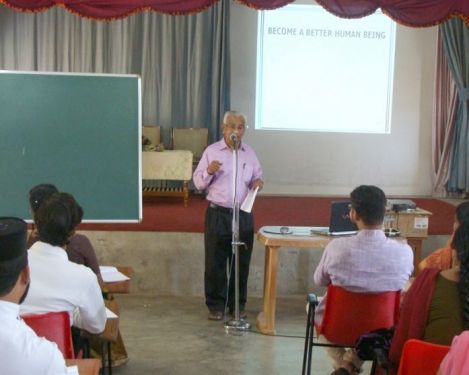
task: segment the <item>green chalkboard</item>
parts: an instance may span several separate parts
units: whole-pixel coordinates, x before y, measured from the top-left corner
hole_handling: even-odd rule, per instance
[[[140,77],[133,75],[109,75],[60,73],[0,72],[0,216],[15,216],[31,219],[27,199],[29,189],[38,183],[53,183],[62,191],[72,193],[84,209],[84,220],[91,222],[131,222],[140,220],[142,216],[140,166],[140,146],[141,118]]]

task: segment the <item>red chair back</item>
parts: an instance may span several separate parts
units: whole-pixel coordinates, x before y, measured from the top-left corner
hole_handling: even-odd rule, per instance
[[[420,375],[425,374],[432,375],[436,374],[443,359],[450,349],[450,346],[439,345],[430,343],[415,339],[409,339],[404,346],[400,361],[400,367],[399,365],[398,375]]]
[[[321,327],[316,326],[317,333],[326,337],[329,341],[339,345],[353,346],[357,338],[364,333],[381,328],[389,328],[393,326],[397,319],[399,309],[400,291],[376,293],[361,293],[351,292],[337,286],[329,285],[327,292],[326,304]]]
[[[60,350],[63,354],[65,359],[73,359],[75,358],[72,338],[69,313],[65,312],[49,312],[49,313],[34,315],[24,315],[22,318],[26,324],[32,328],[38,336],[46,338],[50,341],[55,342]]]

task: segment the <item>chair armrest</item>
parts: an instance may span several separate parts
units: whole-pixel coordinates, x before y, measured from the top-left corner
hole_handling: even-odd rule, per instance
[[[309,304],[313,304],[313,305],[317,306],[319,302],[318,301],[317,295],[313,293],[311,293],[307,295],[307,301]]]

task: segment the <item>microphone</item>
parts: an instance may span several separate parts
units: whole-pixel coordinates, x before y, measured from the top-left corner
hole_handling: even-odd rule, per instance
[[[232,144],[237,144],[238,142],[238,136],[234,133],[233,132],[230,136],[230,140],[234,143]]]

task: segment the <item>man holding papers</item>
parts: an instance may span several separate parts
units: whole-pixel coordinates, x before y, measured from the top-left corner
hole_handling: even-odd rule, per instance
[[[223,139],[207,147],[193,175],[194,184],[198,189],[207,191],[207,199],[210,203],[206,211],[205,224],[205,275],[204,279],[206,303],[209,310],[208,319],[213,320],[222,320],[226,304],[232,315],[235,306],[234,295],[234,277],[231,277],[229,287],[227,287],[226,264],[232,259],[232,211],[234,199],[233,195],[233,162],[234,148],[238,147],[238,162],[236,180],[236,202],[242,203],[250,191],[260,190],[263,186],[261,166],[253,149],[241,141],[245,131],[246,118],[243,114],[233,111],[225,112],[222,127]],[[240,247],[239,256],[239,296],[240,318],[246,318],[245,307],[247,296],[247,283],[253,242],[254,230],[252,213],[240,210],[239,221],[240,242],[246,243],[246,247]]]

